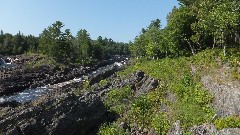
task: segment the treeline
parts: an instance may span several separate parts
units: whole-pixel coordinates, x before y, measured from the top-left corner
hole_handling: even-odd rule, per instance
[[[38,37],[33,37],[35,36],[31,35],[26,36],[20,33],[20,32],[15,35],[13,35],[9,33],[4,33],[1,29],[0,36],[0,54],[7,55],[11,55],[22,54],[26,52],[36,52],[38,47]]]
[[[129,49],[128,48],[128,44],[119,42],[115,42],[111,39],[104,38],[104,39],[100,36],[95,40],[91,40],[89,33],[84,29],[82,29],[78,31],[76,36],[74,38],[72,35],[69,29],[62,30],[63,26],[64,26],[62,22],[58,21],[57,22],[45,29],[44,30],[40,35],[39,40],[39,45],[38,50],[42,53],[52,57],[56,60],[60,62],[75,62],[85,64],[90,62],[91,60],[96,59],[98,59],[96,60],[108,58],[109,56],[118,54],[119,55],[129,55],[130,53]]]
[[[185,55],[186,56],[193,55],[199,52],[208,48],[222,48],[225,56],[226,54],[226,48],[239,48],[240,40],[240,1],[238,0],[178,0],[180,4],[179,8],[174,7],[167,17],[167,25],[165,28],[161,28],[161,21],[157,19],[151,22],[151,23],[147,28],[143,28],[141,34],[135,38],[134,42],[130,44],[131,55],[139,57],[139,56],[156,57],[160,58],[163,57],[176,57]]]
[[[96,40],[92,40],[88,32],[84,29],[79,30],[75,37],[71,34],[70,29],[61,30],[64,26],[62,22],[57,21],[47,28],[45,28],[38,38],[31,35],[26,36],[20,33],[13,35],[8,33],[4,33],[1,30],[0,37],[0,54],[7,55],[13,55],[26,53],[30,52],[31,53],[38,53],[46,55],[55,59],[56,61],[66,63],[72,62],[73,63],[78,63],[85,64],[89,63],[94,60],[99,60],[108,58],[112,55],[130,55],[129,47],[127,43],[117,42],[114,41],[110,38],[102,38],[100,35]]]

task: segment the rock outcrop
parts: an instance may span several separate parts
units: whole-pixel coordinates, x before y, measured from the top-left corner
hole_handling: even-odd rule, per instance
[[[79,81],[72,82],[61,87],[56,87],[49,91],[44,95],[36,99],[21,104],[15,101],[9,102],[3,102],[0,107],[1,111],[0,116],[0,130],[3,135],[79,135],[77,134],[86,135],[96,134],[99,128],[103,123],[112,121],[119,117],[118,115],[113,112],[109,112],[104,106],[103,101],[107,92],[113,88],[118,88],[130,85],[136,96],[139,96],[144,93],[155,89],[158,85],[158,80],[150,77],[141,71],[134,73],[129,77],[118,76],[113,73],[122,69],[123,69],[123,65],[128,63],[125,58],[120,57],[114,58],[109,61],[103,61],[102,63],[98,63],[94,66],[88,67],[76,67],[76,66],[61,68],[56,66],[52,68],[48,65],[27,69],[24,68],[24,64],[32,59],[37,59],[38,57],[24,59],[24,58],[17,59],[18,64],[21,65],[14,75],[0,80],[0,96],[15,93],[23,90],[27,88],[33,88],[46,85],[53,86],[61,82],[80,77]],[[84,75],[89,83],[90,90],[86,90],[83,86],[85,80]],[[99,82],[104,79],[108,79],[108,83],[99,86]],[[77,95],[75,91],[80,89],[81,89]],[[113,64],[113,63],[117,61],[121,62]],[[153,130],[151,134],[156,134]]]
[[[73,135],[77,134],[86,135],[96,134],[98,130],[102,123],[115,120],[119,116],[111,112],[108,112],[103,103],[104,97],[107,92],[112,88],[123,87],[126,85],[132,85],[137,96],[143,93],[156,88],[159,81],[149,77],[143,72],[139,71],[131,76],[130,78],[126,78],[114,75],[110,76],[110,82],[103,86],[96,87],[91,91],[87,91],[83,92],[78,95],[74,94],[74,87],[81,87],[82,82],[78,82],[67,87],[59,91],[57,89],[45,95],[34,101],[15,108],[9,108],[2,112],[0,120],[0,126],[3,134],[12,135],[42,135],[46,134],[51,135]],[[118,71],[108,67],[108,72],[101,72],[102,76],[97,75],[95,77],[104,79],[109,76],[109,72]],[[93,82],[98,83],[98,81],[91,81]],[[118,80],[121,78],[121,81]]]
[[[95,134],[96,130],[95,131],[92,129],[97,129],[102,123],[108,120],[109,114],[105,108],[102,102],[99,97],[95,94],[89,94],[78,96],[71,93],[63,93],[65,94],[57,95],[54,97],[46,97],[40,102],[39,100],[30,104],[8,111],[5,115],[1,117],[0,122],[0,126],[4,134],[13,135],[39,135],[44,134],[63,135],[70,134],[68,135],[81,134]]]
[[[0,96],[6,95],[10,95],[14,93],[22,91],[28,88],[34,88],[43,86],[47,85],[51,85],[62,82],[67,81],[91,72],[97,70],[98,68],[106,66],[112,64],[116,61],[117,62],[122,62],[126,61],[126,57],[120,57],[113,56],[113,58],[108,60],[104,60],[96,63],[96,65],[92,65],[84,67],[74,65],[70,65],[61,69],[59,66],[53,65],[45,65],[37,67],[26,68],[27,66],[26,62],[33,61],[31,62],[37,61],[44,58],[42,58],[38,56],[17,56],[18,58],[15,57],[11,59],[17,59],[14,64],[17,64],[17,68],[13,69],[14,70],[9,77],[4,78],[0,80]],[[91,81],[99,81],[94,79]],[[107,69],[102,69],[105,70],[109,70]]]
[[[217,111],[217,115],[221,117],[224,117],[234,115],[240,115],[240,85],[238,81],[234,81],[230,76],[231,72],[230,68],[226,66],[223,67],[213,75],[208,75],[201,78],[201,80],[204,85],[210,92],[214,97],[214,107]]]
[[[193,135],[239,135],[240,131],[240,128],[225,128],[221,130],[217,130],[213,124],[203,124],[205,125],[195,126],[191,129]]]

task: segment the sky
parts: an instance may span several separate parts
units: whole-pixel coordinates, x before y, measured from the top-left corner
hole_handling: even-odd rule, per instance
[[[152,20],[159,19],[162,21],[162,26],[165,27],[167,22],[166,23],[166,18],[167,14],[171,11],[174,6],[178,6],[177,0],[0,0],[0,28],[5,33],[17,34],[19,31],[25,35],[31,34],[35,36],[39,36],[43,30],[57,21],[61,21],[65,25],[63,29],[70,29],[73,35],[76,36],[76,33],[81,29],[86,29],[90,35],[91,39],[97,39],[98,36],[106,37],[111,38],[115,41],[122,42],[128,42],[133,40],[140,33],[141,29],[147,27]]]

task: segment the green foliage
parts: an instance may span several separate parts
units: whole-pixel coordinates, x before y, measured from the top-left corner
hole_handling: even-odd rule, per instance
[[[131,110],[126,114],[133,117],[129,120],[131,124],[135,122],[139,125],[149,128],[153,127],[160,133],[164,133],[168,131],[169,127],[168,123],[172,123],[177,120],[181,120],[181,126],[186,129],[197,124],[201,124],[205,122],[211,121],[214,111],[210,106],[213,99],[213,96],[209,94],[208,90],[205,90],[199,80],[201,75],[217,67],[217,63],[216,58],[220,56],[219,50],[211,51],[213,50],[208,50],[191,57],[184,57],[176,58],[172,59],[168,58],[157,60],[151,60],[141,59],[137,60],[136,64],[126,69],[126,71],[122,71],[124,74],[131,73],[131,71],[141,70],[152,77],[161,80],[160,85],[156,90],[148,93],[137,98],[133,100]],[[166,98],[166,93],[169,93],[169,91],[173,92],[176,97],[175,102],[169,102]],[[161,111],[160,105],[164,105],[171,110],[166,114]],[[196,67],[197,73],[192,73],[190,67],[194,65]],[[159,125],[156,124],[159,116],[163,121],[159,121]],[[155,117],[156,121],[152,121]],[[160,115],[156,116],[152,114]],[[160,123],[164,123],[163,125]]]
[[[173,86],[170,88],[174,89],[174,92],[177,93],[178,96],[181,97],[182,101],[187,102],[193,102],[200,105],[205,105],[211,102],[213,98],[214,97],[210,95],[207,90],[203,89],[202,88],[201,84],[195,84],[192,79],[192,78],[189,74],[185,74],[181,80],[180,81],[182,82],[175,85],[171,85]]]
[[[111,55],[129,55],[130,53],[128,44],[121,42],[115,42],[110,38],[111,39],[105,38],[104,39],[100,36],[99,36],[96,41],[92,41],[92,42],[94,49],[94,53],[93,57],[97,59],[102,59],[111,57],[109,56]]]
[[[40,58],[39,59],[38,61],[31,61],[29,62],[25,65],[27,69],[30,69],[39,68],[43,66],[48,66],[52,68],[56,68],[57,67],[61,69],[65,68],[66,66],[66,65],[56,62],[53,58],[49,58],[45,55],[39,55],[32,53],[28,53],[29,56],[32,55]]]
[[[215,43],[219,44],[224,42],[220,40],[224,40],[226,43],[226,40],[228,39],[224,38],[230,34],[231,36],[237,28],[236,26],[238,25],[239,21],[239,5],[238,1],[234,0],[231,1],[223,0],[216,2],[214,1],[204,0],[194,6],[196,6],[195,10],[198,10],[197,18],[200,20],[195,24],[197,25],[192,25],[197,29],[195,29],[197,33],[204,33],[208,32],[210,36],[212,34],[217,41]]]
[[[35,52],[38,46],[38,38],[35,37],[31,35],[25,36],[19,31],[16,35],[14,35],[7,33],[3,33],[2,29],[0,35],[0,53],[3,54],[11,55],[22,54],[26,52]]]
[[[163,135],[167,134],[167,132],[169,129],[171,125],[170,126],[170,122],[166,114],[162,113],[158,113],[160,114],[155,114],[153,117],[151,125],[152,125],[152,126],[155,130],[156,131],[161,134]]]
[[[160,21],[159,19],[152,21],[150,25],[146,29],[142,28],[142,33],[135,38],[134,42],[130,44],[131,55],[137,57],[145,56],[150,57],[156,57],[160,58],[165,57],[174,57],[194,55],[198,52],[202,51],[208,48],[223,48],[224,56],[226,55],[226,48],[234,48],[239,47],[240,41],[240,33],[239,35],[240,27],[240,15],[239,0],[222,0],[218,1],[210,0],[177,0],[180,2],[180,6],[178,8],[174,7],[167,17],[168,25],[163,29],[160,28]]]
[[[165,35],[164,34],[162,29],[160,29],[161,27],[160,21],[161,20],[157,19],[153,21],[152,22],[148,27],[147,29],[143,29],[142,32],[142,34],[140,36],[136,37],[134,43],[132,43],[130,44],[130,48],[132,56],[146,56],[150,58],[155,58],[160,57],[167,56],[168,50],[168,46],[166,43]]]
[[[83,88],[85,89],[89,89],[90,88],[89,81],[87,80],[83,82]]]
[[[109,93],[108,92],[106,97],[105,104],[106,106],[110,107],[110,110],[112,110],[120,114],[127,110],[129,100],[132,96],[132,91],[130,87],[131,86],[125,86],[125,87],[117,89],[111,89]]]
[[[201,106],[197,104],[189,102],[179,102],[173,105],[174,110],[173,115],[174,115],[173,118],[181,121],[181,126],[185,129],[189,128],[187,127],[193,127],[191,126],[197,125],[210,121],[213,115],[214,115],[214,110],[207,106]]]
[[[39,37],[35,37],[31,35],[25,36],[19,32],[18,34],[14,35],[8,33],[4,33],[1,29],[0,36],[0,53],[5,55],[13,55],[27,53],[35,53],[47,55],[49,58],[53,58],[56,62],[67,64],[75,63],[84,65],[93,63],[98,60],[108,59],[113,55],[130,55],[129,47],[127,43],[113,41],[111,38],[104,38],[104,40],[101,36],[96,40],[92,40],[89,33],[84,29],[79,30],[75,38],[72,35],[70,29],[63,30],[64,25],[61,21],[56,21],[55,23],[48,27],[43,30]]]
[[[79,96],[83,91],[84,90],[80,87],[76,88],[75,89],[74,87],[73,92],[76,96]]]
[[[71,51],[73,49],[72,42],[72,38],[73,38],[69,29],[66,29],[63,33],[61,30],[64,26],[62,22],[58,21],[56,21],[56,22],[43,31],[41,35],[40,33],[39,46],[39,51],[42,53],[54,58],[55,60],[59,62],[66,63],[70,62],[71,56],[72,56]]]
[[[150,117],[152,114],[151,110],[150,110],[152,106],[151,102],[152,101],[148,100],[147,96],[143,95],[144,96],[141,96],[135,100],[132,104],[132,112],[134,120],[135,122],[136,120],[137,124],[143,126],[141,127],[145,127],[145,126],[150,123],[147,122],[150,122]]]
[[[123,128],[118,126],[117,123],[113,123],[109,125],[106,124],[102,125],[100,129],[99,128],[99,133],[97,134],[102,135],[130,135],[130,132],[128,131],[124,131],[124,130]]]
[[[92,57],[92,50],[93,50],[91,42],[90,36],[85,29],[80,29],[82,30],[78,31],[75,41],[75,46],[77,50],[78,57],[78,61],[82,63],[83,64],[88,64],[90,60],[90,57]]]
[[[191,28],[191,24],[195,22],[196,21],[196,17],[191,15],[190,13],[190,9],[186,7],[181,6],[177,9],[173,9],[171,13],[168,16],[168,24],[166,28],[166,31],[168,35],[169,40],[169,44],[171,44],[172,52],[179,56],[184,55],[188,55],[191,53],[194,55],[196,52],[197,46],[194,44],[192,42],[190,38],[194,33]]]
[[[229,116],[225,118],[219,118],[214,121],[214,124],[218,130],[220,130],[224,128],[240,128],[240,117],[236,116],[238,115],[232,115],[234,116]]]
[[[102,87],[108,84],[109,83],[105,78],[103,81],[102,79],[99,83],[100,87]]]

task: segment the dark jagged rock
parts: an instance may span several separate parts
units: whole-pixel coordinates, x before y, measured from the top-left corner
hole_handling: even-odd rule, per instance
[[[115,65],[111,65],[103,68],[98,69],[99,72],[95,73],[92,73],[92,76],[89,77],[89,85],[92,85],[99,82],[104,79],[109,77],[119,70],[121,69],[121,67],[113,66]]]
[[[212,124],[202,124],[204,125],[195,126],[192,128],[191,129],[192,134],[195,135],[239,135],[240,131],[240,128],[225,128],[221,130],[217,130],[215,126]]]
[[[20,105],[22,104],[16,101],[7,102],[9,101],[1,103],[0,102],[0,107],[16,107]]]
[[[73,135],[78,134],[87,135],[96,134],[101,124],[107,121],[111,121],[115,120],[118,116],[117,114],[107,111],[102,101],[104,95],[109,90],[110,82],[101,87],[97,86],[92,91],[88,91],[77,96],[78,95],[73,94],[74,89],[71,88],[81,87],[82,82],[76,82],[63,86],[63,87],[54,89],[50,91],[45,95],[31,102],[25,103],[18,107],[10,109],[5,110],[1,115],[0,120],[0,124],[1,130],[3,134],[12,135],[43,135],[47,134],[60,135]],[[36,78],[48,76],[45,73],[49,74],[48,83],[53,82],[55,81],[49,81],[51,78],[57,82],[60,80],[65,80],[66,78],[70,78],[81,70],[77,69],[73,70],[67,68],[58,72],[56,76],[50,75],[52,71],[47,67],[41,67],[37,70],[42,72],[40,73],[35,73]],[[110,76],[120,69],[122,67],[118,67],[114,66],[108,66],[99,70],[98,74],[90,76],[91,81],[96,84],[99,80]],[[35,72],[34,70],[32,71],[25,71],[24,76],[26,78],[32,77],[35,79],[31,73]],[[46,82],[40,78],[35,81],[36,84],[45,84]]]
[[[136,71],[135,77],[137,80],[138,81],[142,80],[145,75],[144,72],[140,71],[138,71],[137,73]]]
[[[183,133],[183,131],[181,127],[180,122],[178,119],[174,124],[173,122],[173,125],[169,131],[168,130],[168,135],[182,135]]]
[[[218,132],[214,125],[212,124],[203,124],[205,125],[194,126],[191,130],[192,134],[197,135],[211,135],[219,133]]]
[[[52,99],[49,99],[36,106],[26,106],[22,109],[17,109],[4,116],[5,119],[1,118],[0,121],[0,127],[2,128],[2,132],[9,135],[22,135],[20,134],[29,135],[35,135],[48,134],[61,135],[88,134],[93,134],[97,131],[93,131],[92,129],[97,129],[101,124],[107,120],[108,114],[101,100],[95,95],[90,94],[89,96],[78,97],[72,94],[67,94],[65,95],[58,96]]]
[[[0,79],[0,96],[5,95],[10,95],[14,93],[22,91],[28,88],[34,88],[44,86],[50,84],[54,84],[66,81],[78,77],[95,70],[100,67],[108,65],[117,62],[125,60],[125,57],[119,56],[113,56],[113,58],[108,60],[104,60],[99,62],[97,62],[95,66],[87,67],[79,67],[72,65],[69,66],[62,69],[58,66],[52,65],[52,67],[49,65],[44,65],[39,67],[25,68],[26,63],[30,61],[34,62],[44,58],[42,58],[38,56],[21,56],[23,55],[12,57],[12,59],[17,59],[15,62],[18,66],[11,74],[8,78]],[[91,80],[91,84],[98,82],[101,78],[105,78],[109,76],[113,73],[115,72],[116,68],[111,71],[107,69],[101,69],[103,70],[101,74],[98,74],[98,77],[94,76],[94,79]],[[108,71],[108,74],[105,74],[104,71]]]
[[[136,73],[131,75],[130,78],[126,79],[125,77],[117,77],[113,80],[112,81],[112,87],[114,87],[118,88],[123,87],[127,85],[130,85],[132,90],[133,90],[136,96],[138,96],[151,90],[154,90],[159,84],[158,80],[154,79],[155,78],[150,77],[143,72],[141,71],[137,71]]]
[[[218,80],[217,80],[210,76],[205,76],[201,79],[205,87],[209,90],[212,95],[214,95],[214,108],[215,108],[217,112],[216,112],[218,116],[224,117],[228,116],[235,115],[235,114],[240,115],[240,105],[239,107],[240,101],[239,99],[240,95],[240,87],[239,82],[234,81],[230,82],[224,81],[225,84],[221,84],[216,81],[218,81],[223,78],[223,77]]]
[[[72,88],[81,87],[83,82],[78,82],[69,84],[60,88],[54,89],[43,96],[31,102],[27,103],[15,108],[5,110],[3,114],[1,114],[0,121],[0,126],[3,134],[12,135],[44,135],[48,134],[57,135],[73,135],[77,134],[86,135],[96,134],[100,126],[107,121],[113,121],[119,117],[117,114],[107,111],[103,103],[105,95],[111,88],[116,88],[123,87],[127,85],[134,86],[132,90],[134,91],[136,96],[140,95],[156,88],[158,84],[157,80],[148,76],[142,71],[132,74],[130,78],[122,77],[114,75],[114,73],[123,68],[113,65],[98,69],[96,73],[93,72],[88,76],[91,87],[91,91],[86,91],[79,94],[75,95]],[[65,79],[74,77],[74,75],[81,73],[82,70],[69,68],[61,70],[55,69],[49,70],[49,67],[41,67],[36,71],[41,71],[41,73],[37,73],[34,71],[25,71],[24,75],[25,79],[30,78],[36,81],[32,82],[29,85],[33,86],[33,84],[41,85],[48,83],[54,83],[65,80]],[[140,130],[135,130],[144,134],[148,133],[155,134],[154,130],[149,132],[145,128]],[[99,80],[110,78],[104,86],[99,86]],[[124,128],[130,129],[124,122],[121,126]]]

